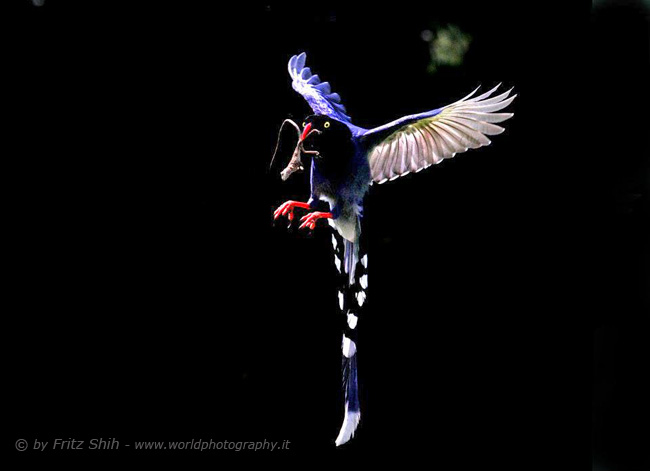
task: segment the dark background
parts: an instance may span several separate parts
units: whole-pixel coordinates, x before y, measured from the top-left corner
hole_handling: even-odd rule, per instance
[[[51,1],[38,9],[26,1],[3,4],[4,135],[5,186],[11,233],[7,327],[9,373],[4,386],[13,394],[9,449],[16,439],[117,438],[126,444],[135,440],[291,440],[290,454],[391,455],[465,469],[492,463],[503,469],[555,468],[587,459],[590,348],[595,337],[597,360],[607,363],[609,375],[595,368],[593,453],[621,469],[643,469],[649,411],[640,379],[648,370],[642,354],[647,342],[639,321],[648,311],[648,233],[644,226],[648,204],[647,120],[640,111],[647,103],[647,27],[639,8],[627,7],[590,16],[589,5],[434,2],[427,4],[250,3]],[[355,124],[371,128],[406,114],[433,109],[461,98],[478,84],[514,86],[519,96],[510,108],[516,113],[490,147],[459,156],[425,172],[370,189],[366,210],[371,272],[367,314],[360,324],[359,355],[363,420],[358,435],[345,450],[332,446],[342,419],[340,384],[340,334],[328,229],[320,228],[311,236],[272,222],[272,209],[287,199],[305,199],[309,192],[305,174],[280,183],[279,173],[293,149],[287,132],[276,168],[267,170],[279,125],[288,116],[300,122],[311,110],[291,88],[285,65],[291,54],[307,51],[309,65],[341,95]],[[420,32],[449,22],[459,26],[474,38],[462,66],[428,74],[429,52]],[[215,461],[252,456],[251,452],[176,452],[176,457]],[[136,454],[123,448],[120,452],[85,453],[92,459]]]
[[[591,27],[593,76],[598,88],[606,91],[596,107],[602,113],[603,107],[615,109],[615,115],[626,118],[609,120],[597,135],[595,154],[598,158],[594,181],[596,192],[586,200],[594,203],[595,214],[593,230],[597,235],[598,246],[590,253],[591,265],[598,294],[594,318],[593,420],[592,437],[595,470],[650,470],[648,447],[650,440],[650,388],[647,375],[650,351],[648,315],[650,311],[650,232],[649,228],[650,188],[650,150],[647,142],[635,143],[634,135],[648,135],[648,118],[638,111],[649,108],[647,85],[650,81],[650,2],[594,2]]]

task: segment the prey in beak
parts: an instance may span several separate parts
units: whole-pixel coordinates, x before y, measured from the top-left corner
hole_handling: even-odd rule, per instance
[[[308,122],[301,134],[300,128],[292,119],[285,119],[282,124],[280,129],[276,146],[271,163],[272,165],[279,146],[281,132],[285,124],[290,123],[297,131],[298,137],[298,141],[293,153],[291,160],[281,173],[281,180],[286,181],[293,172],[304,170],[301,159],[301,153],[317,156],[320,154],[316,151],[304,149],[304,142],[311,134],[316,133],[320,134],[320,130],[312,129],[312,124]]]

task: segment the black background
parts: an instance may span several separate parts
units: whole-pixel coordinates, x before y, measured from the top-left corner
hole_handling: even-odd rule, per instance
[[[589,6],[455,2],[422,4],[251,3],[51,1],[41,8],[15,1],[2,15],[5,118],[3,152],[11,241],[8,326],[10,377],[3,383],[13,394],[9,449],[16,439],[117,438],[125,444],[137,440],[291,440],[290,450],[272,455],[390,455],[463,469],[491,463],[505,469],[556,468],[575,460],[587,460],[589,369],[592,339],[598,338],[595,375],[593,453],[623,469],[642,469],[648,434],[635,428],[650,417],[641,379],[647,342],[639,321],[648,311],[648,233],[644,225],[648,203],[647,122],[639,112],[647,103],[647,24],[634,8],[604,9],[590,18]],[[511,107],[516,114],[490,147],[462,155],[420,174],[372,188],[365,207],[371,271],[367,314],[360,325],[359,354],[363,421],[356,440],[341,451],[332,446],[342,418],[340,383],[340,333],[328,230],[322,227],[311,236],[272,222],[272,209],[287,199],[306,199],[309,189],[305,174],[280,183],[279,172],[293,149],[287,132],[276,167],[267,170],[279,125],[288,116],[300,122],[310,109],[291,88],[285,65],[291,55],[305,50],[309,65],[341,95],[355,124],[370,128],[406,114],[432,109],[459,99],[479,84],[514,86],[519,96]],[[426,74],[429,53],[420,31],[451,21],[473,36],[463,67]],[[250,452],[161,452],[165,456],[214,461],[252,456]],[[92,459],[137,454],[123,448],[118,452],[85,452]],[[24,461],[37,455],[30,450],[18,456]]]

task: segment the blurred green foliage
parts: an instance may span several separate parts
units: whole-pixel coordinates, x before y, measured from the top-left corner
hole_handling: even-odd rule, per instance
[[[464,57],[470,46],[472,39],[471,35],[462,31],[458,26],[449,23],[448,25],[437,27],[432,30],[424,30],[421,35],[423,40],[429,44],[430,55],[431,59],[427,69],[428,72],[434,74],[441,66],[458,67],[463,63]]]

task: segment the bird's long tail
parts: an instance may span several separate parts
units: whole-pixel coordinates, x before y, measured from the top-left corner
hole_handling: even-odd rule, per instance
[[[332,242],[334,248],[335,264],[340,273],[340,285],[338,295],[339,306],[344,324],[344,331],[342,339],[342,360],[343,388],[345,396],[345,417],[335,444],[339,446],[349,441],[354,435],[361,417],[358,387],[357,366],[357,325],[360,312],[366,300],[367,278],[367,256],[361,246],[359,238],[354,242],[349,241],[340,236],[337,231],[333,229]]]

